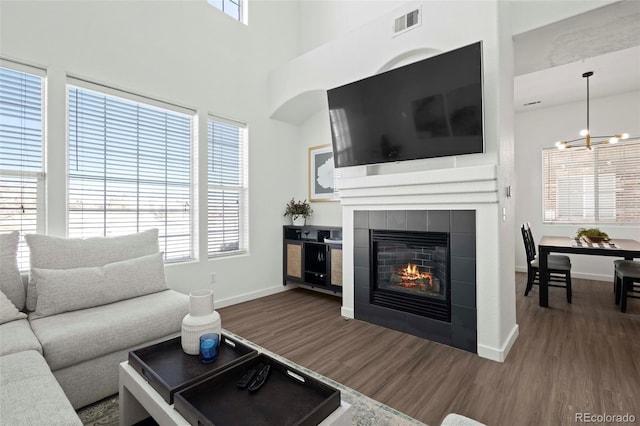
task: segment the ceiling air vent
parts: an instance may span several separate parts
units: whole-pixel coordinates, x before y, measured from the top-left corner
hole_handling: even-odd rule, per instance
[[[421,18],[420,9],[416,9],[412,11],[395,19],[393,29],[393,36],[395,36],[405,32],[418,26],[421,24]]]

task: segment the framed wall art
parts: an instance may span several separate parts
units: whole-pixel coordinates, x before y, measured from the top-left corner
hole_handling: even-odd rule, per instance
[[[331,144],[309,147],[309,201],[337,201],[337,192],[335,186],[335,177],[333,153]]]

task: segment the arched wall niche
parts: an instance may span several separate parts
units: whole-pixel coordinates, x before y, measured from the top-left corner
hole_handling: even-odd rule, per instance
[[[328,108],[325,91],[334,86],[333,82],[328,79],[324,81],[310,81],[308,86],[315,86],[302,91],[287,99],[277,107],[271,115],[272,118],[293,124],[302,124],[311,116],[324,108]],[[408,50],[393,57],[381,65],[376,72],[376,74],[382,73],[397,68],[440,54],[443,50],[427,47]],[[318,86],[325,86],[319,89]]]

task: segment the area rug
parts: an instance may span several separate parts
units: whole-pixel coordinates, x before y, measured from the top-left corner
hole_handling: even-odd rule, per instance
[[[340,390],[342,399],[353,406],[353,425],[380,426],[384,425],[393,426],[424,425],[424,424],[404,414],[366,396],[352,389],[304,367],[300,366],[249,341],[224,329],[223,333],[287,365]],[[119,424],[118,396],[114,395],[87,407],[80,409],[78,413],[84,425],[97,426],[114,426]]]

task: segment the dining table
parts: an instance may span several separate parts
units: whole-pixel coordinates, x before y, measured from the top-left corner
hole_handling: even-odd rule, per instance
[[[558,253],[578,254],[585,255],[602,256],[619,257],[629,260],[636,258],[640,258],[640,242],[635,240],[614,238],[601,243],[593,243],[588,240],[564,236],[543,236],[538,244],[539,258],[539,271],[540,275],[539,284],[539,305],[542,307],[548,307],[548,255],[553,252]]]

